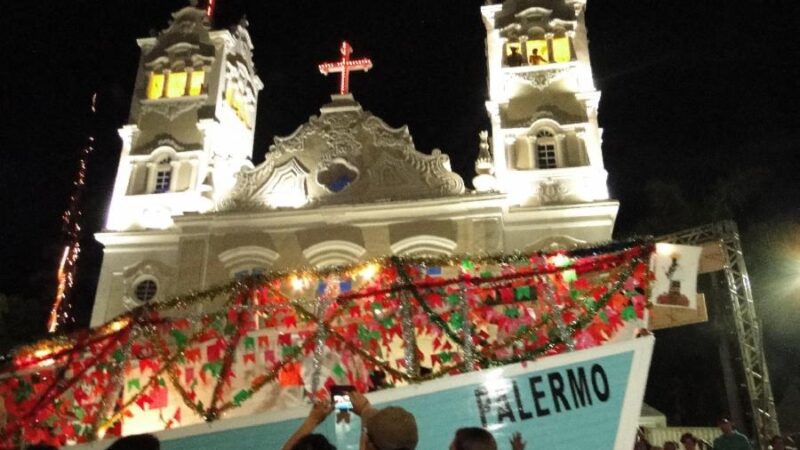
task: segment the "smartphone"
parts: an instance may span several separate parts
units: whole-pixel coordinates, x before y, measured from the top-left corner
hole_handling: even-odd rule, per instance
[[[333,385],[330,389],[332,403],[337,411],[349,411],[353,408],[349,393],[350,392],[355,390],[354,386],[350,385]]]

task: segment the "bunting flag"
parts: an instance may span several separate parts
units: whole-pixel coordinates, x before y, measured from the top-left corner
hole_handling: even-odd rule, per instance
[[[188,425],[237,415],[237,409],[245,404],[268,405],[274,410],[297,405],[300,396],[313,397],[312,386],[327,388],[332,383],[352,384],[362,392],[433,379],[602,345],[622,329],[639,326],[647,308],[652,276],[648,263],[654,248],[651,242],[634,241],[561,252],[437,258],[384,258],[342,267],[266,274],[158,303],[145,305],[98,328],[62,336],[16,350],[10,366],[0,369],[0,390],[7,419],[0,424],[0,449],[42,443],[60,446],[90,441],[128,429],[154,429]]]

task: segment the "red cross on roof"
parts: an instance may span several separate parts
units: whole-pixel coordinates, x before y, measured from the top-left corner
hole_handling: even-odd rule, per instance
[[[372,68],[372,60],[365,58],[354,60],[349,59],[353,50],[348,42],[343,41],[340,46],[340,52],[342,56],[341,60],[334,62],[323,63],[319,65],[320,72],[326,76],[330,73],[341,73],[340,80],[340,94],[343,95],[349,93],[349,77],[351,71],[367,71]]]

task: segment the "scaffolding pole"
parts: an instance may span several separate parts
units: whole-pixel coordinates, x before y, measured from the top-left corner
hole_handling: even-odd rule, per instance
[[[780,434],[775,405],[766,362],[761,329],[754,303],[751,286],[745,263],[737,225],[732,221],[723,221],[674,233],[657,238],[658,242],[692,245],[718,244],[722,266],[718,269],[724,273],[742,365],[745,382],[749,398],[754,429],[759,445],[765,448],[772,436]]]

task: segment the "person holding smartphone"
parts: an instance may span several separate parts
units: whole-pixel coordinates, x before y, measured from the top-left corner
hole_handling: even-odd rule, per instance
[[[403,408],[392,406],[379,409],[373,407],[365,396],[354,390],[349,393],[349,399],[352,406],[352,411],[362,419],[362,430],[359,450],[415,450],[418,443],[418,431],[415,416]]]
[[[320,434],[313,433],[317,426],[322,423],[333,410],[332,404],[326,400],[314,403],[306,419],[282,447],[282,450],[336,450],[336,447],[329,442],[326,437]]]

